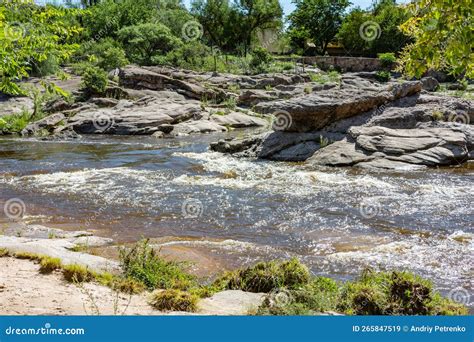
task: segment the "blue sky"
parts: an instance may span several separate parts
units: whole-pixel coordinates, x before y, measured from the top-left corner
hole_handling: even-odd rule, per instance
[[[368,8],[372,4],[373,0],[351,0],[352,6],[352,7],[356,7],[358,6],[364,9]],[[284,10],[285,15],[287,15],[292,12],[295,6],[294,5],[291,1],[292,0],[280,0],[280,4],[281,4]],[[396,2],[401,3],[407,3],[410,1],[408,0],[399,0]],[[184,2],[187,6],[192,1],[190,0],[184,0]]]

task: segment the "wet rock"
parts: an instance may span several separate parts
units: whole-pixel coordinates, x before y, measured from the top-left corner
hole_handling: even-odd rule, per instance
[[[390,160],[382,158],[379,159],[375,159],[365,162],[361,162],[355,165],[358,169],[359,168],[374,170],[387,170],[408,171],[413,171],[427,168],[423,165],[416,165],[403,162]]]
[[[57,126],[66,122],[66,117],[61,113],[57,113],[46,117],[42,119],[31,123],[26,126],[21,132],[21,136],[37,135],[41,135],[48,134],[52,133]]]
[[[355,144],[344,139],[333,143],[319,150],[310,157],[306,162],[312,165],[337,166],[351,166],[361,162],[373,160],[375,157],[368,154],[364,151],[356,148]]]
[[[151,135],[164,125],[177,123],[188,120],[201,112],[200,104],[196,101],[185,100],[181,101],[165,100],[152,98],[150,99],[143,99],[134,103],[126,100],[122,100],[114,107],[82,112],[69,119],[68,126],[72,127],[77,133],[92,134],[113,134],[126,135],[147,134]]]

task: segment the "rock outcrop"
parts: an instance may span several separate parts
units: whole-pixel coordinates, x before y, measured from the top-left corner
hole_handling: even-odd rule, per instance
[[[311,93],[286,99],[267,101],[263,98],[254,108],[257,112],[276,113],[275,131],[255,136],[223,140],[211,144],[211,150],[240,156],[285,161],[306,161],[307,165],[322,166],[354,166],[373,169],[392,169],[409,170],[432,166],[457,165],[474,158],[474,143],[472,122],[474,113],[472,101],[452,97],[433,95],[422,92],[422,88],[433,90],[437,87],[437,80],[429,78],[423,79],[423,83],[415,81],[380,84],[369,75],[350,74],[343,76],[339,88],[315,90]]]

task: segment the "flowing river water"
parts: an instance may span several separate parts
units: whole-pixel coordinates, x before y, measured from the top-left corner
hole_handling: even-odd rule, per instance
[[[240,159],[210,151],[207,145],[225,135],[201,135],[170,139],[156,139],[152,137],[130,137],[86,136],[76,141],[47,141],[7,138],[0,139],[0,206],[12,198],[20,198],[25,204],[24,221],[67,229],[94,229],[97,235],[111,237],[119,243],[136,241],[144,237],[162,238],[163,246],[178,246],[196,250],[228,267],[235,267],[266,260],[295,256],[310,267],[314,274],[330,276],[337,279],[352,279],[367,265],[382,269],[407,269],[431,279],[442,293],[454,295],[472,293],[474,229],[473,224],[474,164],[461,167],[405,172],[377,172],[345,168],[313,168],[300,163],[288,163]],[[7,223],[10,219],[0,212],[0,223]],[[235,131],[227,135],[239,135],[243,133]]]

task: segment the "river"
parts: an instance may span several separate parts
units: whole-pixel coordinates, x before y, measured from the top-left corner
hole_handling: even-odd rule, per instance
[[[168,139],[138,136],[87,136],[75,141],[43,141],[35,139],[0,138],[0,205],[12,198],[19,198],[26,204],[22,219],[28,222],[69,229],[94,229],[98,235],[110,237],[121,243],[136,241],[144,237],[168,239],[162,245],[179,245],[197,249],[231,268],[258,261],[295,256],[310,267],[313,273],[341,279],[352,279],[367,265],[382,269],[407,269],[431,279],[442,293],[447,294],[457,288],[472,293],[474,228],[473,224],[474,164],[461,167],[404,172],[375,172],[346,168],[314,168],[303,164],[238,159],[208,150],[209,143],[226,135],[192,136]],[[7,223],[10,219],[0,211],[0,223]],[[240,136],[242,131],[235,131],[227,135]]]

